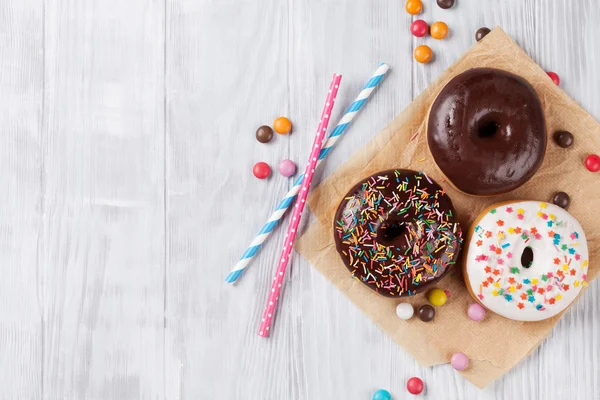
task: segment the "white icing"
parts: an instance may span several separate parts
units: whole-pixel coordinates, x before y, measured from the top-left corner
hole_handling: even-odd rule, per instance
[[[524,321],[536,321],[550,318],[565,309],[576,297],[586,283],[589,260],[586,237],[578,221],[565,210],[555,205],[531,201],[525,201],[502,205],[488,212],[479,221],[468,243],[468,253],[465,261],[468,278],[471,289],[485,307],[509,319]],[[521,262],[522,253],[527,246],[533,251],[533,262],[529,268],[524,267]]]

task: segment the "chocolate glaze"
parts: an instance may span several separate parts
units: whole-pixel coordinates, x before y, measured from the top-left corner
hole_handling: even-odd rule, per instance
[[[469,70],[453,78],[442,90],[431,107],[427,129],[429,147],[437,165],[455,187],[465,193],[480,196],[490,196],[508,192],[517,188],[530,179],[542,164],[547,144],[546,126],[542,105],[533,87],[524,79],[505,71],[488,68],[479,68]]]
[[[338,207],[334,223],[334,233],[337,250],[346,266],[355,278],[377,293],[389,297],[412,296],[437,281],[449,271],[458,257],[462,240],[462,234],[451,201],[442,188],[423,174],[409,170],[389,170],[380,172],[360,182],[351,189]]]

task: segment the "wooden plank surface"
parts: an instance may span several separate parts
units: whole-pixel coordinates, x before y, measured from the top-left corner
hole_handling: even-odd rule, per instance
[[[45,6],[45,119],[42,178],[43,184],[43,231],[39,250],[43,276],[44,334],[43,393],[45,399],[164,399],[164,201],[164,4],[142,0],[47,0]]]
[[[302,168],[306,160],[327,86],[334,71],[344,75],[334,120],[343,112],[380,61],[388,63],[393,70],[318,173],[317,182],[368,141],[474,42],[474,32],[481,26],[501,26],[544,68],[558,72],[562,88],[599,119],[600,53],[596,34],[600,11],[595,0],[509,0],[501,1],[457,0],[456,8],[441,11],[432,0],[424,0],[424,13],[415,18],[405,13],[403,1],[321,0],[291,1],[267,0],[0,0],[0,121],[4,130],[0,145],[0,179],[7,195],[0,209],[0,257],[3,274],[0,283],[0,399],[368,399],[377,388],[387,387],[397,399],[406,398],[405,379],[417,375],[427,383],[426,398],[461,399],[600,399],[600,301],[600,284],[596,281],[556,327],[548,340],[506,375],[482,391],[473,387],[447,365],[421,368],[296,254],[291,262],[272,337],[266,341],[256,334],[287,222],[277,229],[236,287],[222,281],[292,181],[277,174],[278,162],[289,157]],[[254,139],[255,129],[283,114],[294,122],[294,132],[263,146]],[[411,37],[408,28],[412,19],[447,21],[451,32],[446,41]],[[411,60],[414,47],[425,42],[435,51],[435,62],[422,66]],[[250,174],[253,163],[266,160],[274,170],[268,181],[259,181]]]
[[[0,214],[0,263],[2,270],[0,281],[0,399],[40,399],[42,392],[42,371],[43,333],[41,288],[43,261],[38,255],[42,219],[41,170],[43,110],[43,12],[41,0],[24,0],[18,2],[0,1],[0,98],[2,102],[0,109],[0,183],[4,194]]]

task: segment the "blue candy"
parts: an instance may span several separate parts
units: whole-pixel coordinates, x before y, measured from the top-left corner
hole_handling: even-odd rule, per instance
[[[391,395],[388,391],[383,389],[378,389],[373,395],[372,400],[392,400],[392,396]]]

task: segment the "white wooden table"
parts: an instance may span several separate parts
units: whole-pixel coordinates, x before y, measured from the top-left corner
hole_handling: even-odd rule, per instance
[[[596,117],[600,118],[600,42],[598,36],[600,9],[596,0],[459,0],[455,9],[442,10],[427,0],[422,18],[447,22],[452,32],[447,40],[417,39],[408,34],[411,19],[400,0],[0,0],[0,186],[4,194],[0,215],[0,399],[369,399],[375,389],[386,387],[400,400],[410,397],[404,387],[406,379],[417,374],[427,383],[427,399],[600,399],[600,283],[596,281],[556,327],[551,337],[507,375],[481,391],[446,366],[421,368],[296,254],[294,258],[271,340],[261,339],[255,334],[282,241],[282,228],[268,242],[236,288],[223,283],[225,276],[292,181],[275,172],[268,181],[259,181],[251,175],[252,164],[263,159],[275,167],[285,157],[303,165],[311,143],[324,93],[333,72],[344,74],[338,104],[348,104],[381,60],[393,67],[389,76],[324,165],[319,181],[379,131],[437,76],[474,43],[474,31],[481,26],[502,26],[543,68],[560,73],[563,88]],[[254,139],[254,130],[283,114],[294,122],[294,133],[262,146]],[[418,66],[410,56],[415,45],[428,42],[436,54],[432,64]]]

